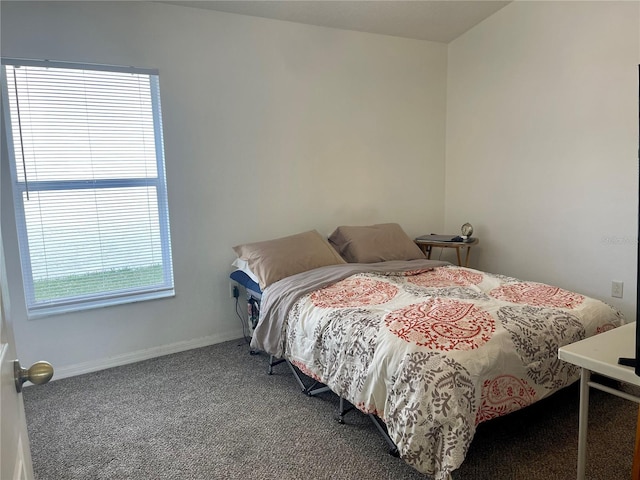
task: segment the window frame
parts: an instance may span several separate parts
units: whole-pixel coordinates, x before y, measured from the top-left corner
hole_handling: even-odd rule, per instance
[[[165,167],[158,70],[118,66],[1,57],[2,108],[11,178],[14,210],[22,272],[25,302],[29,319],[58,314],[175,296],[167,190]],[[50,180],[42,181],[30,180],[20,181],[18,177],[18,160],[13,139],[13,127],[11,119],[11,108],[9,100],[6,65],[15,66],[61,68],[77,70],[94,70],[108,72],[130,73],[149,77],[157,173],[155,177],[96,179],[78,180]],[[160,237],[163,282],[160,284],[64,297],[51,300],[37,301],[36,297],[23,196],[25,192],[64,190],[77,191],[85,189],[99,190],[113,188],[135,188],[146,187],[155,188]]]

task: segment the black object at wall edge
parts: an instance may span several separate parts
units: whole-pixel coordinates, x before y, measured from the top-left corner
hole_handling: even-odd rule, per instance
[[[639,207],[638,218],[638,228],[637,251],[637,273],[636,296],[636,331],[635,354],[635,371],[636,375],[640,376],[640,328],[638,320],[640,309],[640,189],[639,187],[638,196],[638,203]],[[639,87],[638,93],[639,123],[639,128],[638,132],[639,136],[638,155],[638,169],[639,185],[640,183],[640,64],[638,68],[639,75],[638,79]]]

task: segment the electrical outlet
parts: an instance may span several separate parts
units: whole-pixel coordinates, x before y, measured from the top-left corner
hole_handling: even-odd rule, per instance
[[[232,298],[238,298],[239,296],[239,292],[237,284],[233,282],[229,282],[229,296]]]
[[[611,296],[617,298],[623,298],[623,282],[621,281],[612,281],[611,292]]]

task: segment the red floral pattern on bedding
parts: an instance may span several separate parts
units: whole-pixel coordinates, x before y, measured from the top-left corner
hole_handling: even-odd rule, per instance
[[[440,351],[475,349],[488,341],[495,330],[495,323],[491,315],[472,304],[449,299],[433,299],[423,303],[413,304],[392,312],[385,317],[384,321],[387,328],[398,337],[408,342]]]
[[[538,283],[528,282],[519,282],[519,283],[503,285],[489,292],[489,295],[497,299],[515,303],[546,307],[573,309],[583,303],[585,296],[556,287]]]
[[[596,334],[603,333],[617,327],[618,326],[611,323],[609,323],[601,326],[596,329]]]
[[[408,279],[410,283],[427,288],[440,287],[460,286],[477,285],[482,281],[483,277],[482,273],[461,269],[453,269],[446,267],[439,267]]]
[[[363,403],[365,402],[361,402],[357,404],[356,403],[355,407],[362,412],[368,414],[373,414],[379,417],[382,417],[383,412],[379,412],[375,407],[368,404]]]
[[[370,305],[376,305],[388,302],[392,298],[399,292],[397,287],[388,283],[369,278],[355,277],[351,277],[336,283],[328,287],[313,292],[311,296],[311,302],[316,306],[322,308],[345,308]]]
[[[300,296],[289,309],[285,324],[284,349],[288,358],[306,374],[323,383],[363,412],[375,414],[382,419],[402,458],[418,470],[438,480],[451,480],[451,473],[461,465],[471,443],[478,423],[512,412],[541,399],[580,378],[578,368],[556,358],[558,347],[625,323],[619,312],[600,301],[552,287],[453,266],[447,266],[414,275],[387,275],[370,272],[353,275],[329,288]]]
[[[511,375],[501,375],[492,379],[485,380],[482,387],[481,404],[476,417],[476,424],[513,412],[536,401],[536,392],[534,388],[527,383],[526,379],[522,379]]]
[[[291,361],[291,364],[298,368],[303,374],[321,383],[321,378],[312,371],[303,363],[299,361]]]

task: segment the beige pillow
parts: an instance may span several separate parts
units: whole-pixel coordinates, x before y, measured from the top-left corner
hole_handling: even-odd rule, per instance
[[[240,245],[233,247],[238,257],[246,261],[249,268],[259,280],[259,284],[262,291],[271,284],[281,279],[292,275],[324,266],[346,263],[340,256],[316,230],[306,232],[272,240]]]
[[[397,223],[388,223],[368,226],[339,226],[329,237],[329,241],[346,261],[350,263],[372,263],[395,260],[410,260],[426,258],[418,246],[414,243]]]

